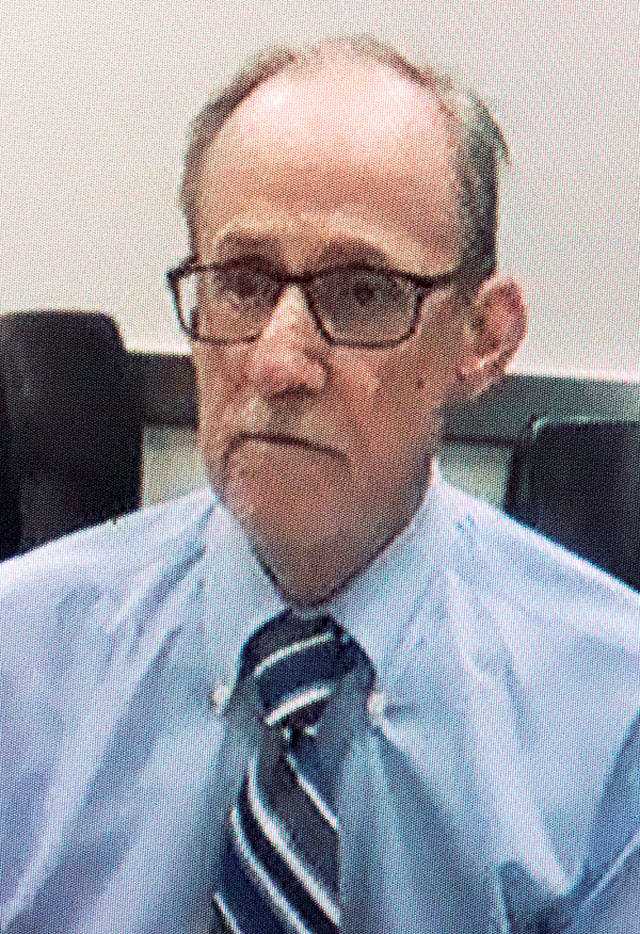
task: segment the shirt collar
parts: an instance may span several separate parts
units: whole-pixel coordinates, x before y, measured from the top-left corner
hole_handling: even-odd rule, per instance
[[[446,519],[446,511],[440,509],[443,489],[443,483],[437,463],[433,461],[430,482],[420,506],[406,527],[346,588],[326,604],[326,610],[346,629],[365,651],[376,669],[379,684],[383,686],[388,682],[391,668],[395,663],[395,653],[412,622],[417,603],[421,598],[432,574],[436,572],[443,549],[439,543]]]
[[[417,600],[423,592],[430,565],[434,571],[440,550],[438,539],[447,515],[442,506],[443,483],[438,466],[434,460],[428,489],[418,509],[406,527],[376,558],[336,596],[314,609],[312,615],[327,612],[361,645],[376,668],[379,683],[385,684],[393,658],[393,650],[410,624]],[[266,621],[286,609],[288,605],[253,554],[243,531],[227,510],[219,504],[210,517],[206,533],[207,554],[203,605],[208,618],[223,618],[226,624],[215,628],[215,652],[220,678],[230,684],[235,680],[241,649],[247,639]]]

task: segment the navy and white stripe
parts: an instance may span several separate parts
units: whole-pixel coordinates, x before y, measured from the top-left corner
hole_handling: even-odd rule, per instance
[[[315,751],[315,732],[323,709],[342,677],[356,664],[362,653],[332,619],[300,620],[289,611],[262,627],[243,649],[240,677],[253,677],[264,723],[278,732],[280,752],[275,761],[258,748],[252,757],[238,798],[227,823],[220,884],[214,899],[217,923],[213,931],[235,934],[338,934],[340,927],[339,882],[339,824],[333,808],[330,777],[322,774]]]

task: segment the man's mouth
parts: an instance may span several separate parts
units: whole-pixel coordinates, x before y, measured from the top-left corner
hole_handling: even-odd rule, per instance
[[[225,470],[230,459],[239,448],[246,443],[257,442],[304,449],[337,459],[344,460],[344,455],[328,445],[302,437],[274,432],[257,433],[253,432],[242,432],[233,438],[224,455],[224,465]]]

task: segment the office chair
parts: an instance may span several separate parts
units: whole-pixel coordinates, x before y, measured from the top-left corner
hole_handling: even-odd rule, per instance
[[[5,404],[4,384],[0,372],[0,562],[14,555],[19,551],[21,539],[21,532],[18,490],[11,466],[11,438]]]
[[[624,421],[619,422],[582,418],[566,423],[554,423],[545,418],[534,418],[516,440],[510,463],[503,508],[509,515],[590,561],[634,588],[640,590],[640,422]]]
[[[142,446],[141,415],[132,386],[127,356],[115,323],[106,315],[73,311],[30,311],[9,313],[0,317],[0,373],[4,379],[6,412],[12,443],[11,468],[19,489],[21,521],[21,552],[68,532],[99,523],[134,509],[139,505]]]

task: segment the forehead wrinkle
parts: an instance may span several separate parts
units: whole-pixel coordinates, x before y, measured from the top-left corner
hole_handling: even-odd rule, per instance
[[[237,218],[231,221],[211,244],[213,261],[219,262],[252,252],[260,253],[274,257],[284,263],[286,247],[274,226],[253,228]],[[388,251],[366,237],[351,236],[347,233],[341,236],[335,235],[318,245],[317,264],[319,268],[342,261],[368,263],[381,266],[390,265],[391,260]]]
[[[342,261],[346,263],[360,263],[384,266],[391,264],[390,255],[384,247],[373,242],[368,239],[346,234],[333,236],[318,245],[317,254],[317,264],[319,268]],[[223,234],[213,246],[215,255],[217,261],[254,251],[274,256],[280,260],[284,260],[287,248],[275,230],[263,233],[258,230],[245,229],[235,221],[231,223],[235,229]]]
[[[274,212],[271,205],[265,205],[263,211],[242,213],[233,217],[216,232],[207,224],[203,225],[203,239],[210,248],[211,256],[205,257],[213,262],[232,258],[235,246],[239,253],[245,249],[261,248],[292,274],[300,274],[326,266],[352,262],[384,266],[429,274],[440,272],[429,260],[425,265],[423,249],[418,243],[408,240],[405,231],[379,227],[372,218],[363,218],[346,210],[330,212],[300,211],[292,217],[289,213]]]

